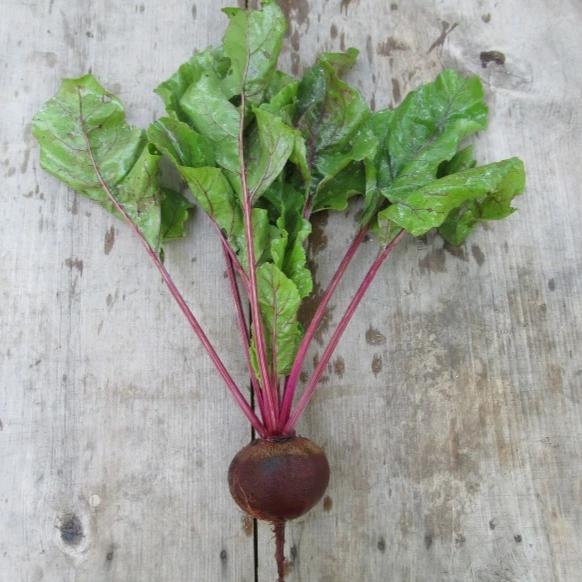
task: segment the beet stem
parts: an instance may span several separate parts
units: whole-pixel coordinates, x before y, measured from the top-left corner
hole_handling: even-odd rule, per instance
[[[243,284],[244,289],[248,294],[248,288],[249,284],[248,277],[236,255],[228,243],[218,225],[213,221],[217,229],[219,235],[221,239],[223,245],[223,249],[225,250],[229,257],[233,266],[240,277]]]
[[[404,236],[405,231],[401,230],[397,236],[387,245],[383,249],[371,265],[332,336],[305,389],[283,430],[284,434],[294,429],[302,413],[310,401],[316,389],[322,374],[327,367],[330,359],[345,330],[357,308],[374,279],[383,263],[390,255],[393,250]]]
[[[273,523],[274,529],[276,550],[275,551],[275,557],[277,564],[278,582],[285,582],[285,558],[284,554],[285,538],[285,522],[283,521]]]
[[[232,259],[228,251],[228,243],[222,239],[222,244],[225,261],[227,269],[227,274],[229,281],[234,304],[237,315],[237,319],[241,335],[241,339],[246,363],[251,381],[252,388],[257,398],[257,402],[264,421],[266,416],[264,406],[263,396],[251,363],[249,350],[250,338],[248,327],[245,317],[242,302]]]
[[[244,152],[245,89],[241,93],[239,137],[239,149],[240,175],[243,203],[243,212],[247,252],[247,258],[249,274],[249,297],[251,309],[252,321],[257,349],[257,353],[267,407],[267,416],[265,423],[268,430],[276,430],[277,422],[277,410],[278,404],[275,400],[275,395],[271,385],[267,362],[266,347],[258,298],[258,291],[256,275],[256,264],[254,250],[254,243],[252,219],[252,202],[247,182]],[[245,72],[243,78],[247,77]]]
[[[113,204],[117,211],[121,214],[128,225],[141,242],[147,253],[160,273],[172,296],[175,300],[202,344],[235,400],[249,421],[259,434],[265,434],[265,428],[244,397],[228,371],[208,338],[166,269],[161,260],[132,219],[123,205],[117,200],[103,176],[95,159],[90,141],[87,133],[83,116],[82,101],[79,94],[80,110],[80,120],[89,158],[101,186]]]
[[[288,421],[301,370],[307,354],[310,345],[326,312],[329,302],[346,271],[350,263],[364,239],[368,231],[368,226],[364,226],[360,230],[350,245],[331,280],[307,329],[300,345],[285,387],[279,420],[282,425]]]

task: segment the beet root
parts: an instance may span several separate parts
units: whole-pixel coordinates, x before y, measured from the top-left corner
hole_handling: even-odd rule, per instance
[[[305,515],[321,499],[329,483],[330,469],[325,453],[320,447],[308,439],[300,437],[273,437],[269,439],[257,439],[239,451],[231,462],[228,473],[228,481],[231,494],[240,508],[252,517],[272,523],[276,542],[276,557],[279,582],[284,582],[285,574],[284,563],[285,521]]]
[[[228,473],[230,492],[239,507],[252,517],[275,524],[299,517],[308,512],[322,497],[328,485],[330,472],[329,466],[324,450],[308,439],[300,437],[282,437],[267,439],[257,439],[239,451],[231,462]]]

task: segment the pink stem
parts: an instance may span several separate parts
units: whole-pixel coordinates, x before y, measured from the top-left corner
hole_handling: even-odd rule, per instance
[[[222,242],[223,251],[227,268],[227,273],[237,316],[246,363],[251,381],[253,390],[256,396],[260,411],[264,421],[266,422],[266,414],[265,414],[263,397],[251,363],[249,350],[250,338],[239,290],[231,257],[227,250],[228,244],[224,239]]]
[[[358,233],[352,242],[331,280],[306,331],[298,350],[292,368],[288,377],[283,395],[283,400],[279,417],[279,421],[284,424],[288,420],[302,367],[304,363],[309,347],[326,312],[328,304],[350,263],[368,231],[368,227],[364,226]]]
[[[115,197],[103,177],[94,157],[91,145],[85,130],[81,109],[81,121],[83,128],[83,134],[87,145],[87,149],[90,159],[99,182],[116,209],[123,217],[131,229],[141,242],[152,261],[160,273],[172,296],[175,300],[210,357],[217,370],[225,382],[231,394],[245,415],[257,432],[262,435],[266,434],[264,426],[249,405],[223,363],[183,297],[157,254],[145,238],[124,207]]]
[[[372,264],[333,334],[304,391],[283,430],[283,434],[293,432],[300,417],[313,396],[322,374],[326,368],[333,353],[353,315],[380,268],[396,246],[404,236],[405,231],[401,230],[399,234],[384,248]]]
[[[252,209],[251,198],[247,183],[246,170],[244,158],[244,128],[245,94],[242,90],[240,109],[239,146],[240,174],[243,203],[243,209],[249,276],[249,293],[252,321],[259,364],[267,406],[268,426],[277,427],[277,421],[275,395],[270,380],[267,362],[266,347],[258,298],[258,290],[256,274],[256,264],[254,250],[254,243],[252,219]]]
[[[226,240],[222,232],[216,223],[215,224],[217,229],[223,245],[223,249],[228,256],[232,265],[236,270],[240,277],[243,284],[244,288],[248,291],[249,282],[248,277],[241,265],[236,255]]]

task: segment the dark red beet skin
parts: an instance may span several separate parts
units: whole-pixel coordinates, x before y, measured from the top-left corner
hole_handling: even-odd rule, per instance
[[[323,496],[329,483],[330,469],[325,453],[320,447],[308,439],[300,437],[290,437],[265,440],[257,439],[239,451],[231,462],[228,473],[230,492],[239,507],[252,517],[275,523],[297,518],[308,512]]]

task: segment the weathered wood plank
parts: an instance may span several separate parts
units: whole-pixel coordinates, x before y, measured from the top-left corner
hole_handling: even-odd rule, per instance
[[[580,26],[582,10],[570,2],[390,2],[375,0],[284,2],[291,18],[290,49],[285,56],[288,68],[300,72],[319,51],[357,46],[362,54],[353,78],[377,109],[394,104],[419,83],[430,79],[445,65],[483,76],[492,110],[490,130],[476,141],[481,160],[490,161],[518,153],[528,167],[529,193],[519,203],[519,214],[476,235],[460,250],[444,248],[439,240],[406,244],[392,257],[339,347],[327,380],[300,429],[328,450],[333,472],[328,500],[304,519],[290,525],[287,553],[291,558],[288,581],[347,582],[353,580],[419,582],[575,582],[582,571],[582,510],[582,427],[581,420],[582,358],[580,354],[582,307],[580,235],[582,169],[578,161],[582,116],[579,109],[582,81]],[[347,243],[353,216],[331,218],[316,236],[314,258],[322,285],[328,280]],[[339,291],[331,320],[332,328],[375,249],[371,241],[362,254],[362,261]],[[267,527],[260,527],[260,580],[275,580],[271,536]],[[480,52],[499,50],[507,56],[504,67],[491,63],[482,69]]]
[[[0,399],[0,579],[26,582],[119,581],[129,582],[213,580],[254,581],[253,546],[224,485],[225,469],[232,455],[249,437],[250,429],[231,401],[200,346],[127,228],[87,201],[79,199],[38,169],[37,149],[29,133],[32,114],[55,91],[61,77],[79,75],[90,69],[125,102],[132,122],[144,126],[162,112],[161,102],[150,90],[198,48],[220,39],[221,27],[211,26],[222,3],[82,2],[52,0],[45,2],[8,1],[0,5],[1,100],[3,104],[0,156],[3,181],[0,277],[2,333]],[[220,252],[202,215],[196,218],[189,239],[167,248],[167,263],[236,376],[245,378],[236,335],[223,332],[233,324]]]

